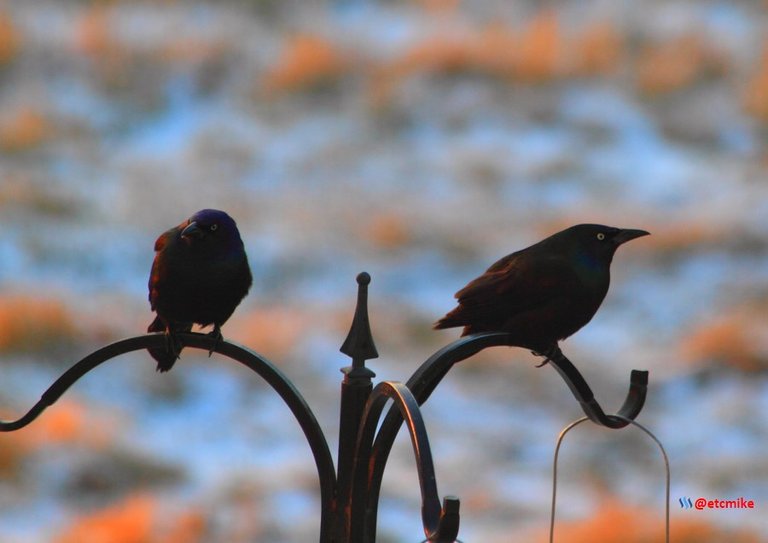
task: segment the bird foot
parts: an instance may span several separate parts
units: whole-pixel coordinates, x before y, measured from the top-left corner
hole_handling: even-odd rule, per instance
[[[167,329],[165,333],[166,347],[167,352],[173,356],[173,361],[177,360],[180,356],[181,351],[183,347],[180,340],[178,338],[170,329]]]
[[[536,368],[539,368],[544,366],[550,362],[549,358],[545,358],[541,363],[535,365]],[[533,354],[536,356],[545,356],[540,353],[539,353],[532,351],[532,355]]]
[[[557,358],[563,355],[562,354],[558,346],[555,345],[543,352],[531,351],[534,356],[543,357],[545,358],[541,363],[536,365],[535,367],[540,368]]]
[[[209,359],[213,353],[218,347],[223,340],[223,335],[219,326],[219,325],[214,324],[214,329],[207,335],[215,339],[215,342],[213,346],[209,351]]]
[[[165,345],[165,349],[149,349],[150,354],[157,362],[157,371],[162,372],[168,372],[173,366],[175,361],[179,359],[181,351],[183,347],[179,339],[169,327],[164,331]]]

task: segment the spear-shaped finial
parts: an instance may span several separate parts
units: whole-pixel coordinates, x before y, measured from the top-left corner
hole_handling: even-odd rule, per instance
[[[371,280],[370,275],[364,271],[357,275],[358,290],[357,303],[351,327],[346,339],[341,347],[340,351],[353,359],[353,368],[365,368],[365,360],[379,357],[374,343],[370,327],[367,304],[368,294],[368,286]]]

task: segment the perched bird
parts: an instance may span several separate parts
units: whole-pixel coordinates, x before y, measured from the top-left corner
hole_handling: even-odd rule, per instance
[[[170,370],[182,350],[173,334],[181,332],[189,332],[194,324],[214,327],[211,333],[218,341],[222,338],[221,328],[247,293],[252,283],[252,277],[241,237],[235,222],[226,212],[212,209],[203,209],[182,223],[159,236],[155,243],[155,255],[148,283],[151,308],[157,315],[148,328],[148,332],[165,332],[168,339],[166,349],[149,349],[150,354],[158,362],[157,371],[164,372]]]
[[[506,256],[496,262],[482,275],[472,281],[455,294],[459,305],[433,326],[438,329],[464,326],[462,336],[477,332],[500,331],[511,333],[513,345],[531,349],[534,353],[546,357],[544,364],[552,354],[559,352],[558,341],[569,337],[589,322],[601,304],[609,288],[611,262],[616,249],[625,242],[650,234],[643,230],[617,228],[594,224],[581,224],[563,230],[529,247]]]

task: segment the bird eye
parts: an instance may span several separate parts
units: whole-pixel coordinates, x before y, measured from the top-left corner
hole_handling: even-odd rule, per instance
[[[216,231],[218,227],[218,224],[212,224],[210,227],[210,231]]]
[[[601,232],[596,235],[596,236],[599,241],[603,241],[605,238],[606,237],[604,233]]]

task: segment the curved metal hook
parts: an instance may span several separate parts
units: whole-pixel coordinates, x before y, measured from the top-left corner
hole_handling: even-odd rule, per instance
[[[401,383],[385,381],[377,385],[371,393],[364,412],[359,433],[356,459],[369,459],[376,429],[386,402],[389,398],[394,401],[394,406],[406,422],[410,434],[417,467],[422,498],[422,521],[427,541],[434,543],[452,543],[456,541],[460,519],[458,498],[451,496],[445,497],[442,507],[438,496],[434,466],[426,428],[416,399],[408,388]],[[369,477],[366,471],[368,465],[363,462],[355,461],[355,485],[351,502],[358,512],[360,507],[365,506],[367,511],[375,510],[375,502],[371,503],[368,488]],[[361,539],[362,534],[353,535],[353,540]]]
[[[309,444],[316,462],[321,492],[321,542],[329,541],[335,503],[336,474],[332,458],[324,435],[313,413],[302,396],[288,378],[264,357],[242,346],[199,333],[180,333],[176,335],[182,346],[210,351],[215,351],[244,365],[261,376],[279,395],[290,409],[301,427]],[[7,432],[18,430],[31,423],[48,407],[54,403],[77,381],[90,371],[108,360],[125,353],[152,348],[163,348],[166,344],[166,338],[161,332],[124,339],[103,347],[83,358],[64,373],[43,393],[39,401],[23,416],[15,421],[0,421],[0,431]]]
[[[553,357],[552,364],[569,387],[589,419],[598,424],[611,428],[621,428],[629,423],[626,419],[632,420],[638,416],[644,404],[647,391],[648,371],[632,370],[629,391],[624,403],[617,415],[606,415],[595,398],[590,388],[580,373],[558,348]],[[485,348],[497,346],[516,346],[511,342],[509,333],[501,332],[485,332],[463,337],[437,351],[423,363],[406,383],[419,405],[423,404],[454,365],[476,354]],[[375,440],[372,454],[370,496],[371,503],[377,503],[384,471],[388,457],[402,421],[400,414],[393,409],[388,412]],[[375,532],[376,516],[376,509],[368,512],[371,517],[369,528]]]
[[[596,400],[592,391],[580,373],[560,349],[556,348],[548,359],[565,381],[576,398],[580,403],[587,417],[595,423],[599,425],[614,429],[622,428],[626,426],[637,417],[643,408],[647,392],[648,376],[648,371],[632,370],[630,377],[630,386],[624,402],[616,415],[607,415]]]

